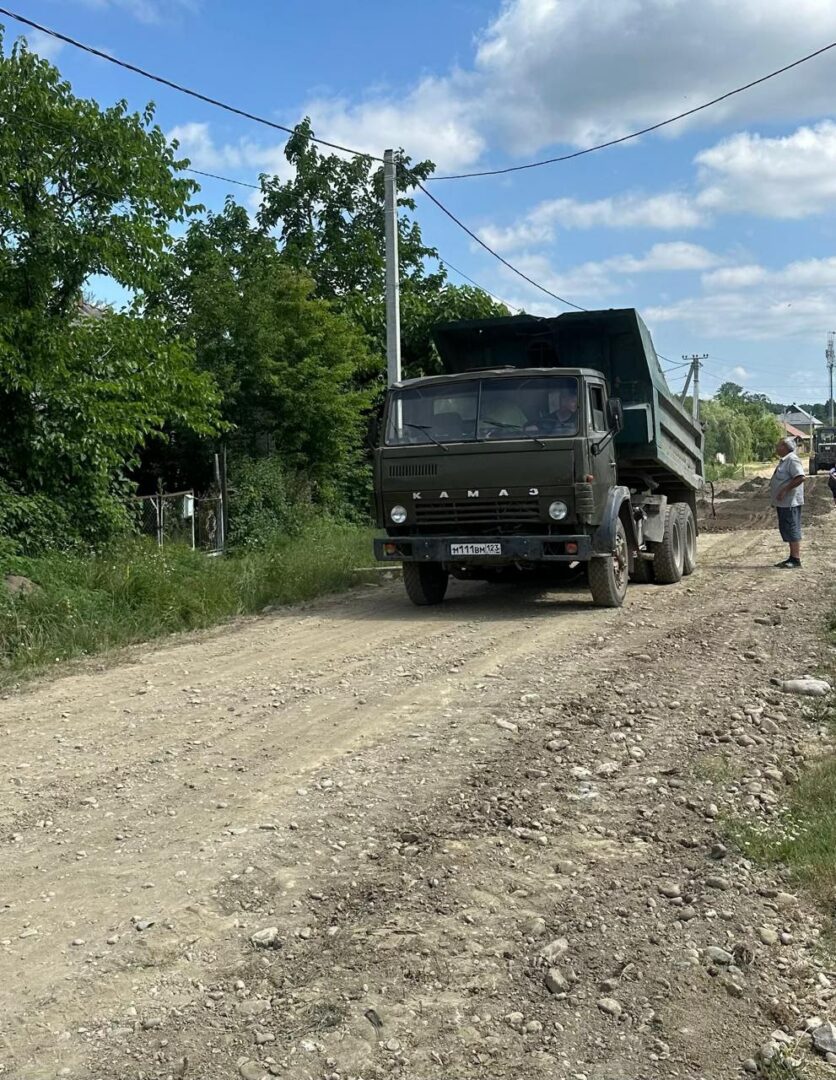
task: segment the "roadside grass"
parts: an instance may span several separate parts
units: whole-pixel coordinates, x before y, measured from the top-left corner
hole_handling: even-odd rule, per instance
[[[39,590],[28,595],[12,597],[0,586],[0,686],[11,684],[54,663],[96,654],[180,631],[207,627],[236,616],[257,612],[269,605],[293,604],[348,587],[359,579],[355,569],[371,565],[371,528],[317,520],[297,536],[279,541],[264,549],[247,550],[220,559],[174,545],[159,550],[151,541],[136,540],[101,555],[58,554],[36,559],[16,559],[10,569],[34,580]]]
[[[787,809],[777,822],[768,826],[757,826],[749,822],[732,822],[729,826],[730,834],[747,856],[761,863],[776,863],[786,866],[794,880],[807,887],[819,901],[832,910],[836,904],[836,757],[830,757],[809,768],[790,792]]]
[[[776,820],[767,825],[739,819],[727,822],[725,831],[747,856],[762,864],[778,864],[786,868],[793,881],[805,887],[830,914],[836,913],[836,755],[829,754],[809,766],[794,785],[788,790],[786,805]],[[809,700],[804,711],[813,726],[819,727],[826,723],[836,730],[836,707],[827,697]],[[830,638],[836,630],[836,614],[827,625]],[[831,671],[829,678],[832,684],[836,682]]]

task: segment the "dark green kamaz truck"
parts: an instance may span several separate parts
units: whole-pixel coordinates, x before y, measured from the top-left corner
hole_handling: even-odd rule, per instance
[[[810,474],[815,475],[820,471],[828,471],[836,465],[836,427],[822,427],[815,431],[812,437],[812,441],[809,465]]]
[[[416,605],[442,602],[450,578],[499,581],[550,565],[555,568],[586,564],[594,604],[610,607],[622,605],[629,580],[673,584],[694,570],[696,551],[696,495],[703,483],[703,432],[669,390],[645,325],[634,309],[566,313],[554,318],[521,316],[439,326],[434,338],[447,374],[404,381],[388,391],[373,465],[377,522],[387,535],[374,543],[377,560],[402,563],[406,592]]]

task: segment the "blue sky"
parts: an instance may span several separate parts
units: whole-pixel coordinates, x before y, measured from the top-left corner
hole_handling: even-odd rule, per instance
[[[558,154],[656,122],[836,41],[836,3],[824,0],[631,0],[425,0],[420,6],[398,0],[306,0],[17,0],[22,13],[151,70],[286,124],[311,115],[317,135],[375,153],[401,144],[416,158],[431,157],[442,174],[517,163]],[[556,292],[586,307],[635,306],[644,314],[660,352],[678,361],[682,353],[707,353],[704,390],[728,377],[778,400],[825,400],[825,334],[836,327],[836,123],[832,87],[836,81],[835,50],[666,131],[574,161],[506,176],[434,183],[433,192],[508,259]],[[255,183],[260,171],[285,170],[280,134],[215,110],[74,50],[29,33],[30,43],[55,61],[78,93],[106,104],[124,96],[135,108],[155,99],[160,126],[177,137],[196,167]],[[563,310],[493,260],[424,200],[418,210],[426,238],[453,264],[509,303],[548,315]],[[210,207],[221,205],[229,186],[207,179],[199,198]],[[231,188],[244,203],[254,194]]]

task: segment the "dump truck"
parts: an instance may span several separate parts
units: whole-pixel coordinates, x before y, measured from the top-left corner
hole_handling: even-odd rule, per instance
[[[828,471],[836,465],[836,427],[821,427],[812,434],[811,450],[809,464],[809,471],[811,475],[815,475],[820,471]]]
[[[488,581],[518,580],[534,570],[586,570],[594,605],[612,607],[622,605],[629,580],[671,585],[693,571],[696,559],[696,497],[703,483],[703,432],[668,387],[646,326],[634,308],[566,313],[550,319],[527,315],[444,324],[433,335],[445,373],[400,382],[388,389],[375,441],[374,478],[377,524],[386,534],[374,541],[375,557],[383,563],[401,563],[407,595],[417,606],[441,603],[451,578]]]

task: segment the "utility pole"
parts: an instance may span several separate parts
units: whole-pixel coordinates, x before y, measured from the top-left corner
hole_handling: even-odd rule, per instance
[[[826,352],[826,358],[829,377],[829,416],[830,426],[834,428],[834,398],[833,381],[834,365],[836,362],[836,351],[834,348],[834,337],[836,336],[833,331],[828,333],[828,338]]]
[[[703,360],[708,358],[708,354],[694,355],[683,355],[682,359],[686,362],[690,362],[690,367],[684,388],[681,394],[681,400],[684,401],[688,394],[688,390],[692,380],[694,386],[692,400],[692,418],[695,422],[699,422],[699,392],[700,380],[699,375]]]
[[[398,224],[397,203],[397,180],[395,156],[393,149],[384,150],[384,207],[385,229],[385,285],[386,307],[387,373],[388,386],[401,381],[401,351],[400,328],[399,290]]]

